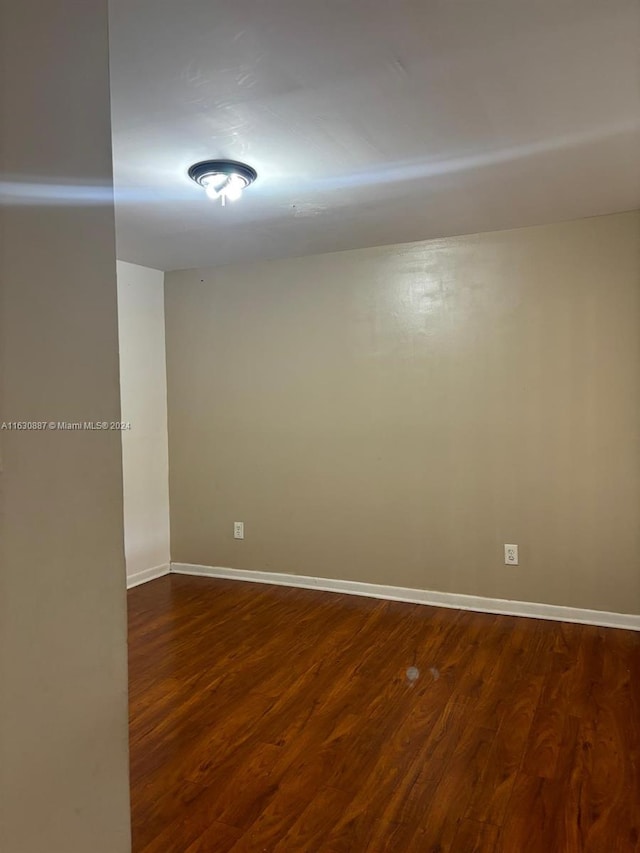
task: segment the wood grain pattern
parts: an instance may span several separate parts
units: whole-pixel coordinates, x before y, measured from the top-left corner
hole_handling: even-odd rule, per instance
[[[452,853],[629,853],[640,850],[640,635],[631,632],[465,612],[320,592],[170,575],[129,591],[131,775],[134,853],[257,853],[261,851]],[[411,666],[419,672],[415,680],[406,674]]]

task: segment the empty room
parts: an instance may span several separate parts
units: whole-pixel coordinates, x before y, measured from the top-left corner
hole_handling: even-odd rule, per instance
[[[635,0],[218,0],[3,0],[1,26],[3,69],[0,226],[0,851],[12,853],[639,853],[640,844],[640,7]]]

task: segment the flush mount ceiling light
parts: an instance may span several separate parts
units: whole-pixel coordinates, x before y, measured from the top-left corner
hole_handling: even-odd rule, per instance
[[[239,199],[243,190],[251,184],[257,178],[257,173],[252,167],[239,162],[228,160],[211,160],[200,162],[191,166],[188,171],[189,177],[205,189],[208,196],[213,200],[220,198],[223,206],[227,199],[233,201]]]

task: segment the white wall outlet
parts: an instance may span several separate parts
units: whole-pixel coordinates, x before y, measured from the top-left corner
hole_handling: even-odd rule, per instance
[[[240,540],[244,539],[244,522],[240,521],[235,521],[233,525],[233,534],[235,539],[240,539]]]
[[[518,544],[504,544],[504,561],[506,565],[519,565],[518,552]]]

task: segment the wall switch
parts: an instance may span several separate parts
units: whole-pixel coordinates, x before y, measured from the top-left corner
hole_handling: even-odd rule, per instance
[[[241,521],[235,521],[233,527],[234,539],[244,539],[244,523]]]
[[[518,544],[504,544],[504,561],[506,565],[519,565],[518,554]]]

